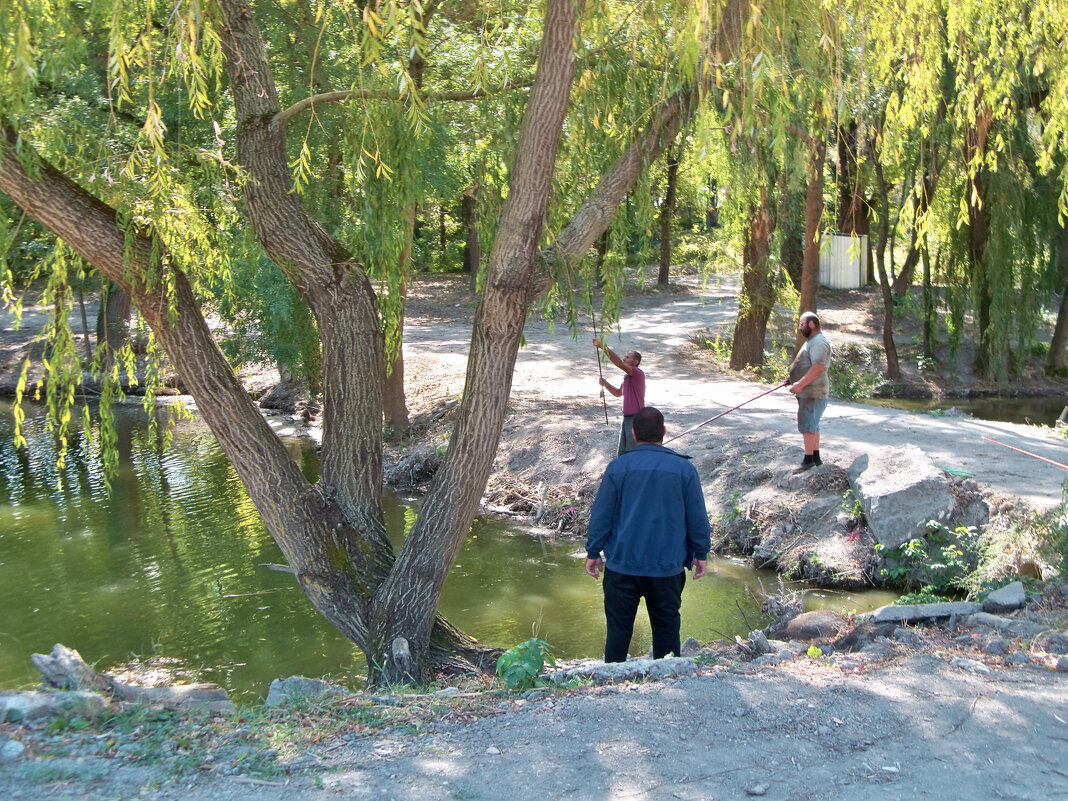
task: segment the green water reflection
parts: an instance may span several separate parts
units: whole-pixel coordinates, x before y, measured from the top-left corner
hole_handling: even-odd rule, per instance
[[[28,656],[62,642],[102,669],[130,660],[133,655],[171,657],[190,676],[224,685],[246,701],[263,696],[272,678],[289,675],[362,674],[363,657],[314,612],[290,576],[262,566],[284,562],[228,461],[204,427],[185,424],[174,433],[174,447],[165,449],[162,434],[150,432],[144,413],[124,410],[118,420],[121,465],[109,491],[81,432],[73,432],[65,468],[57,470],[55,439],[31,407],[24,427],[28,447],[17,451],[11,444],[13,422],[9,405],[1,405],[0,422],[0,688],[32,684],[38,679]],[[507,647],[538,633],[563,657],[596,656],[602,651],[604,631],[600,586],[584,574],[580,544],[532,536],[525,527],[478,520],[444,588],[441,609],[455,624],[488,644]],[[747,630],[739,606],[754,626],[761,618],[746,588],[760,579],[770,588],[776,579],[729,560],[715,561],[715,576],[688,584],[683,605],[683,635],[713,640],[713,629],[732,635]],[[386,515],[394,540],[402,539],[419,499],[391,499]],[[816,605],[864,610],[885,603],[888,595],[828,595]],[[313,449],[292,441],[289,448],[313,480],[319,467]],[[651,645],[648,624],[641,612],[631,653],[643,653]]]

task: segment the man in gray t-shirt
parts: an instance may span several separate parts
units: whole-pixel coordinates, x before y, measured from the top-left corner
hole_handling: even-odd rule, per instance
[[[828,403],[829,389],[829,377],[828,372],[831,360],[832,348],[826,337],[822,334],[818,317],[812,312],[804,312],[799,319],[798,331],[806,339],[791,364],[787,381],[790,385],[790,392],[798,397],[798,430],[802,433],[805,453],[802,463],[793,473],[800,473],[822,464],[820,453],[820,419]]]

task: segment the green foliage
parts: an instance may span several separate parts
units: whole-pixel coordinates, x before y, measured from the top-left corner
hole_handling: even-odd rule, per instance
[[[879,349],[860,346],[853,343],[846,343],[836,347],[829,371],[829,378],[832,396],[845,400],[853,400],[869,397],[872,391],[883,379],[878,366]]]
[[[910,587],[930,587],[932,592],[941,593],[948,591],[959,592],[967,590],[973,575],[981,560],[982,546],[979,535],[974,527],[959,526],[952,530],[937,521],[928,521],[926,536],[912,539],[895,549],[887,550],[877,545],[875,549],[883,555],[886,564],[879,573],[888,583]]]
[[[555,666],[556,662],[551,653],[551,647],[543,640],[533,638],[504,652],[498,659],[496,670],[497,674],[506,684],[511,691],[525,690],[538,685],[544,680],[538,678],[546,665]]]
[[[900,605],[898,606],[946,602],[952,599],[949,597],[938,593],[933,586],[927,585],[915,592],[905,593],[895,600],[892,605]]]

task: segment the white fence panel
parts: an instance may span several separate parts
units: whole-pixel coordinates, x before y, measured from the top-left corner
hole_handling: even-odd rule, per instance
[[[832,234],[824,237],[821,248],[819,267],[819,284],[827,289],[854,289],[863,287],[866,283],[867,267],[868,235],[855,236],[840,234]]]

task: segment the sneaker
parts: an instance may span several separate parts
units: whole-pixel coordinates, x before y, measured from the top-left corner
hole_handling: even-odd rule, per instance
[[[800,466],[792,471],[792,475],[797,475],[805,472],[811,469],[816,466],[815,462],[803,462]]]

